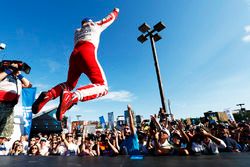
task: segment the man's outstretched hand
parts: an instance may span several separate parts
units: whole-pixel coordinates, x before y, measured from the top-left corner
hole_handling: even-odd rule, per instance
[[[115,11],[119,12],[119,8],[114,8],[114,12]]]

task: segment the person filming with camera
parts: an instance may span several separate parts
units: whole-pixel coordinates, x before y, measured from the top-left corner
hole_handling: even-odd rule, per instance
[[[21,73],[20,66],[20,64],[13,62],[8,65],[9,66],[1,65],[0,68],[0,137],[4,137],[8,138],[12,135],[14,128],[14,107],[18,102],[18,101],[22,88],[27,88],[32,87],[32,86],[29,80],[24,77]]]

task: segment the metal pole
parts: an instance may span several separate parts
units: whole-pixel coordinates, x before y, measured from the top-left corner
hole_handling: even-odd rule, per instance
[[[171,106],[170,101],[168,98],[168,102],[169,114],[172,115],[171,111],[171,107],[170,104]]]
[[[153,55],[155,66],[157,77],[159,89],[161,98],[162,107],[167,114],[167,109],[165,103],[166,105],[165,100],[164,93],[161,79],[159,65],[158,66],[158,61],[155,45],[155,43],[152,33],[150,33],[150,38],[151,44]]]

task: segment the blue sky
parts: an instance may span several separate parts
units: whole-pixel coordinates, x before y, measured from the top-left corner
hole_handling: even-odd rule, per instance
[[[14,0],[1,0],[0,7],[0,41],[7,44],[6,49],[0,53],[0,59],[18,59],[27,62],[32,68],[31,73],[26,76],[37,88],[38,92],[47,90],[57,84],[66,81],[69,57],[73,47],[73,38],[74,30],[80,26],[80,22],[85,16],[90,17],[94,20],[100,20],[116,7],[120,8],[120,13],[117,21],[103,32],[99,46],[98,57],[105,71],[111,92],[104,98],[79,104],[71,109],[67,114],[74,120],[76,115],[82,115],[81,119],[90,120],[97,120],[102,114],[106,117],[108,112],[114,112],[115,116],[123,114],[127,104],[131,104],[136,113],[148,118],[150,114],[158,112],[161,103],[149,40],[143,45],[136,40],[140,33],[137,28],[141,23],[146,22],[151,26],[162,20],[168,27],[160,33],[163,39],[156,44],[163,83],[166,98],[170,99],[172,111],[177,118],[198,117],[208,110],[221,111],[227,108],[237,109],[236,104],[245,103],[245,108],[250,108],[250,0],[151,0],[124,0],[73,0],[69,1],[63,0],[24,1]],[[76,87],[90,83],[83,74]],[[48,106],[58,104],[58,100],[49,103]]]

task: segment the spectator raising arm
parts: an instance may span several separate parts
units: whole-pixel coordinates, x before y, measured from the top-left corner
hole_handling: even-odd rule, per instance
[[[226,148],[226,145],[224,141],[214,136],[206,131],[207,130],[201,129],[201,135],[202,133],[206,140],[206,137],[210,139],[220,148]]]
[[[189,143],[190,141],[190,140],[189,136],[185,133],[183,129],[183,125],[181,121],[179,119],[178,124],[178,126],[177,126],[181,134],[181,135],[186,142]]]
[[[156,127],[158,130],[159,131],[161,131],[163,129],[159,122],[157,121],[155,116],[153,115],[151,115],[151,119],[154,123]]]
[[[134,122],[134,119],[132,111],[131,105],[127,105],[128,110],[129,120],[130,125],[131,135],[137,134],[136,133]]]
[[[119,140],[118,133],[116,129],[114,130],[115,140],[115,147],[116,147],[118,151],[120,151]]]
[[[107,142],[108,144],[115,154],[119,154],[119,152],[117,148],[111,143],[109,139],[107,139]]]

